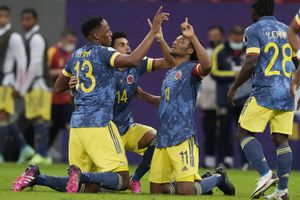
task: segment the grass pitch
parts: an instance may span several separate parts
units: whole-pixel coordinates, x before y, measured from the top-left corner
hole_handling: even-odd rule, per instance
[[[9,163],[7,164],[0,164],[0,200],[71,200],[99,200],[103,199],[116,200],[121,200],[130,199],[135,200],[139,199],[144,200],[148,199],[153,200],[174,200],[199,199],[218,200],[216,199],[225,200],[230,199],[243,200],[250,199],[250,194],[255,187],[258,175],[255,171],[249,171],[245,172],[238,170],[232,170],[228,171],[229,176],[236,188],[236,196],[232,197],[224,196],[221,192],[214,189],[214,196],[189,196],[153,195],[149,194],[149,190],[148,173],[142,180],[142,188],[143,194],[139,195],[134,195],[130,193],[130,191],[111,194],[67,194],[54,191],[45,187],[36,186],[33,192],[26,189],[23,192],[15,193],[11,191],[11,184],[13,180],[23,172],[27,165],[18,165]],[[290,194],[290,199],[300,199],[299,182],[300,184],[300,172],[293,171],[290,180],[289,192]],[[50,166],[40,166],[41,173],[52,175],[66,176],[67,172],[66,171],[67,165],[54,165]],[[266,194],[273,192],[274,188],[271,188]],[[134,170],[134,165],[129,169],[132,173]],[[205,172],[205,169],[200,169],[201,174]]]

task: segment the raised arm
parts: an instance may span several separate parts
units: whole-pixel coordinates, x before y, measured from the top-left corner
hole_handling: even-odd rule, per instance
[[[124,54],[119,54],[116,58],[114,62],[114,66],[119,67],[128,67],[137,66],[142,60],[146,55],[150,48],[153,42],[155,35],[159,30],[163,21],[169,19],[169,13],[166,13],[162,12],[162,7],[160,7],[157,11],[153,20],[153,25],[149,32],[144,39],[140,44],[130,55]]]
[[[156,96],[146,92],[140,87],[138,86],[136,90],[136,96],[141,99],[145,100],[147,102],[157,107],[159,107],[161,99],[161,97],[160,96]]]
[[[188,17],[187,19],[186,17],[185,22],[182,23],[181,26],[182,35],[190,39],[191,42],[194,47],[200,64],[199,69],[201,76],[205,76],[208,75],[211,69],[211,62],[207,53],[205,49],[200,42],[198,38],[194,32],[193,26],[188,22]]]

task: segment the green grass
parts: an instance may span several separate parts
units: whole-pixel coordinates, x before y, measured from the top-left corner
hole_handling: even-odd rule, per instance
[[[13,164],[0,164],[0,199],[3,200],[57,200],[97,200],[102,199],[117,200],[130,199],[134,200],[139,199],[162,200],[170,200],[200,199],[208,199],[212,200],[221,199],[219,200],[234,199],[239,200],[250,199],[249,195],[254,188],[256,183],[257,173],[254,171],[243,172],[239,170],[231,170],[228,172],[229,176],[236,188],[236,197],[227,197],[215,189],[213,196],[192,197],[190,196],[184,197],[180,196],[160,195],[153,195],[149,194],[148,174],[144,177],[142,182],[143,194],[139,195],[132,195],[129,191],[116,194],[70,194],[60,193],[44,187],[36,186],[33,192],[27,190],[17,193],[11,192],[11,184],[14,179],[22,173],[26,166],[20,166]],[[289,194],[290,192],[290,199],[300,199],[299,187],[300,179],[300,172],[293,172],[290,181]],[[54,165],[52,166],[41,166],[41,172],[45,174],[62,176],[66,176],[66,165]],[[204,173],[206,169],[201,169],[199,173]],[[271,189],[266,193],[271,193],[273,189]],[[135,169],[131,166],[131,172]]]

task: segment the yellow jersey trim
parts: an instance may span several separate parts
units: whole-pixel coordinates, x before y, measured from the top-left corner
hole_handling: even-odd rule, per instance
[[[120,53],[118,52],[114,52],[116,53],[113,53],[110,59],[110,65],[113,67],[115,67],[115,60],[118,55],[120,55]]]
[[[247,54],[255,53],[256,54],[260,54],[260,48],[256,47],[249,47],[251,48],[247,48],[246,53]]]
[[[217,46],[213,52],[212,59],[212,68],[211,72],[213,76],[224,77],[232,77],[236,75],[236,73],[235,71],[227,70],[219,70],[218,67],[218,55],[220,52],[220,51],[224,49],[224,44],[220,44],[222,45]]]
[[[295,16],[295,20],[300,27],[300,18],[298,14]]]
[[[150,58],[148,58],[147,65],[147,71],[148,73],[153,71],[153,62],[154,60]]]
[[[64,69],[63,68],[62,73],[63,75],[69,78],[72,76],[71,74]]]

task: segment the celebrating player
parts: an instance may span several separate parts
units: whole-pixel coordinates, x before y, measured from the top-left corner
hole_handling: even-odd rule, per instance
[[[156,13],[153,22],[153,26],[141,44],[129,55],[117,53],[114,49],[105,47],[110,45],[111,41],[111,32],[107,21],[100,17],[89,17],[82,25],[82,31],[89,43],[75,51],[56,83],[55,88],[57,92],[62,92],[68,89],[68,83],[71,76],[76,74],[77,82],[75,96],[75,110],[72,116],[71,125],[69,147],[69,177],[55,177],[56,181],[46,185],[61,191],[66,191],[70,193],[75,193],[81,190],[81,183],[92,184],[96,184],[106,189],[115,190],[127,190],[129,183],[129,179],[128,166],[123,145],[119,135],[118,130],[112,121],[115,92],[114,67],[129,67],[136,66],[140,63],[152,44],[155,35],[164,20],[168,20],[168,13],[161,12],[162,6]],[[40,177],[36,166],[29,166],[25,173],[14,182],[13,187],[13,191],[19,191],[26,187],[30,186],[39,181]],[[41,179],[41,184],[48,182]]]
[[[211,65],[205,50],[195,34],[192,26],[188,22],[188,19],[181,25],[182,35],[176,38],[171,49],[171,54],[174,59],[175,66],[167,72],[162,87],[162,97],[154,97],[139,90],[138,95],[155,105],[159,105],[159,111],[160,125],[157,136],[157,145],[153,157],[150,170],[150,187],[151,193],[160,193],[188,195],[196,195],[205,194],[211,191],[213,187],[217,186],[227,195],[235,195],[235,189],[228,179],[225,171],[221,168],[217,169],[216,174],[213,175],[200,181],[200,177],[198,173],[199,157],[195,139],[196,127],[193,117],[195,109],[197,91],[201,81],[210,71]],[[198,64],[197,60],[201,61]]]
[[[273,16],[275,3],[274,0],[256,0],[252,5],[252,18],[255,23],[248,27],[245,32],[245,42],[247,49],[246,61],[240,73],[233,84],[228,94],[228,98],[232,103],[238,87],[252,76],[253,88],[252,95],[246,103],[239,119],[238,137],[242,148],[248,160],[255,168],[259,172],[260,178],[255,189],[250,198],[258,198],[270,187],[279,181],[277,190],[265,198],[280,200],[278,199],[288,200],[288,181],[291,169],[292,161],[292,151],[289,145],[288,138],[292,133],[294,110],[294,98],[290,91],[290,86],[295,66],[292,60],[292,49],[288,41],[287,35],[288,27],[284,24],[280,22]],[[271,124],[271,133],[274,144],[277,150],[277,176],[270,170],[263,152],[261,144],[254,137],[255,133],[263,132],[268,122]]]

